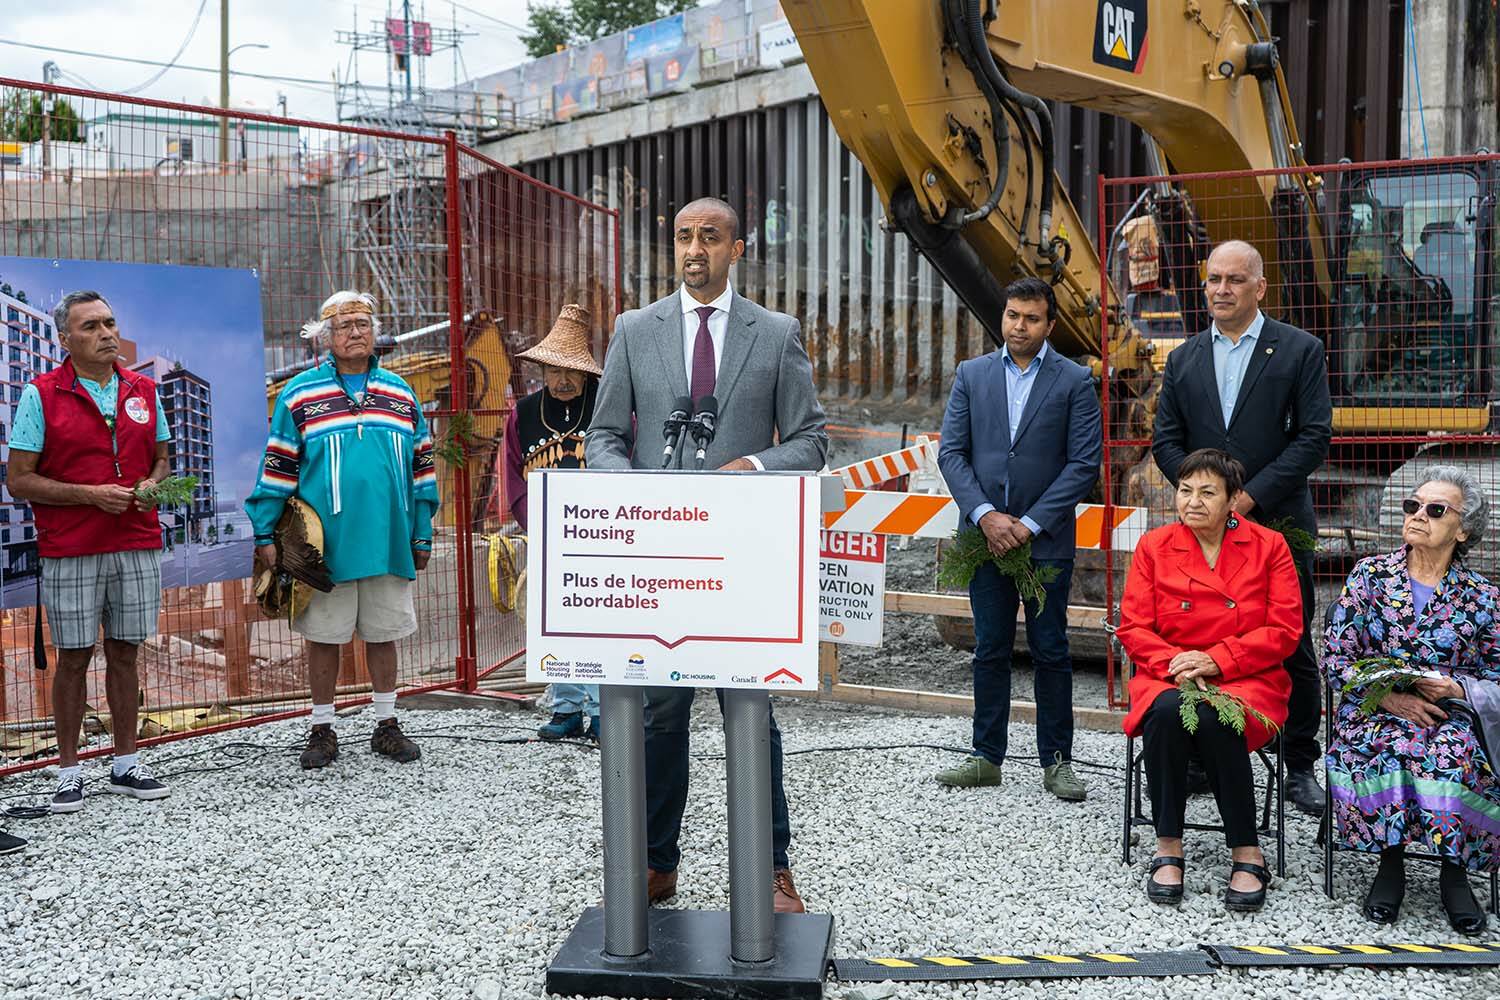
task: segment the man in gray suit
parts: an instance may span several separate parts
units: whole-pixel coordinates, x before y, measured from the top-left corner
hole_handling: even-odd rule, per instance
[[[728,270],[744,251],[737,212],[726,202],[706,197],[688,204],[675,217],[673,239],[680,290],[650,305],[619,316],[608,350],[593,421],[586,436],[586,466],[591,469],[655,469],[662,463],[655,436],[683,397],[693,400],[695,411],[708,395],[718,401],[717,431],[706,452],[706,467],[728,470],[816,471],[824,465],[827,449],[825,422],[796,318],[766,310],[732,291]],[[692,688],[647,688],[645,734],[647,798],[648,891],[652,904],[674,896],[680,855],[678,843],[688,784],[689,715],[695,692]],[[783,783],[781,736],[773,715],[770,723],[774,902],[776,912],[804,912],[789,870],[790,825]],[[674,454],[674,467],[683,468],[686,444]]]

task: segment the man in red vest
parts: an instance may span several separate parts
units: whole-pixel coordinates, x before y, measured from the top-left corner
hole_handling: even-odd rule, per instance
[[[165,798],[169,790],[139,764],[136,751],[138,644],[156,633],[160,599],[161,530],[154,505],[138,499],[136,489],[167,478],[169,433],[154,382],[117,364],[120,336],[112,310],[98,292],[80,291],[65,295],[53,314],[60,341],[69,354],[61,365],[36,377],[24,390],[12,428],[6,485],[15,499],[31,502],[42,566],[42,596],[58,657],[53,696],[61,775],[51,811],[72,812],[82,808],[84,795],[77,748],[86,695],[86,676],[101,623],[105,631],[106,691],[112,720],[114,759],[107,790],[139,799]]]

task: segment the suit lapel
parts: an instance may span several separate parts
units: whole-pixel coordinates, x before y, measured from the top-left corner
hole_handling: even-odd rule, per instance
[[[1032,376],[1035,382],[1028,397],[1013,440],[1018,442],[1025,433],[1040,407],[1055,385],[1060,376],[1061,358],[1050,346],[1046,358],[1041,369]]]
[[[1250,397],[1250,392],[1273,354],[1279,339],[1279,335],[1271,320],[1267,318],[1256,343],[1236,398],[1228,430],[1233,427],[1239,420],[1246,408],[1245,403]]]
[[[1230,549],[1235,547],[1230,541],[1231,532],[1227,532],[1220,551],[1220,570],[1217,574],[1209,569],[1199,544],[1191,529],[1179,523],[1174,541],[1181,554],[1178,565],[1182,572],[1191,579],[1216,592],[1227,597],[1226,582],[1229,578],[1224,561]]]
[[[1213,352],[1212,327],[1196,337],[1192,345],[1194,350],[1198,352],[1193,364],[1189,365],[1190,376],[1205,399],[1214,415],[1215,425],[1227,430],[1223,423],[1222,406],[1218,390]]]
[[[721,414],[746,364],[758,333],[753,316],[746,307],[745,301],[738,293],[734,293],[728,318],[723,355],[719,362],[715,393]]]
[[[1011,440],[1009,422],[1007,379],[1003,355],[998,351],[986,356],[990,359],[990,367],[984,380],[986,389],[997,414],[1003,441],[1008,445]]]
[[[654,311],[657,318],[655,342],[658,350],[661,369],[667,373],[674,399],[688,396],[689,390],[684,358],[683,334],[680,291],[658,302]]]

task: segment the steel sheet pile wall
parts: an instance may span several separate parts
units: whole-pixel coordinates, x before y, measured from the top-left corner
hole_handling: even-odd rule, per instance
[[[1309,171],[1110,179],[1102,183],[1104,220],[1113,229],[1141,193],[1160,180],[1191,193],[1193,219],[1160,227],[1160,287],[1130,287],[1125,243],[1109,248],[1108,270],[1119,293],[1136,292],[1135,320],[1144,322],[1143,308],[1159,318],[1180,307],[1187,336],[1207,326],[1199,271],[1210,245],[1232,237],[1250,240],[1265,254],[1269,287],[1262,311],[1308,331],[1325,345],[1333,412],[1333,434],[1329,458],[1309,480],[1318,520],[1315,629],[1358,559],[1394,550],[1402,544],[1402,501],[1411,496],[1423,467],[1455,465],[1476,475],[1490,503],[1490,537],[1468,554],[1466,564],[1500,581],[1500,549],[1493,537],[1500,500],[1500,336],[1500,257],[1500,156],[1318,166]],[[1151,461],[1149,432],[1155,386],[1110,370],[1107,374],[1106,493],[1113,503],[1148,506],[1153,526],[1174,520],[1170,488]],[[1306,238],[1292,238],[1271,211],[1240,218],[1230,206],[1244,204],[1244,192],[1294,188],[1311,179],[1322,205]],[[1129,555],[1111,552],[1110,602],[1117,606]],[[1177,339],[1160,340],[1155,365],[1162,368]],[[1194,222],[1206,220],[1206,244],[1193,241]],[[1111,311],[1123,305],[1111,292]]]
[[[203,118],[205,109],[0,79],[0,103],[26,109],[34,96],[65,95],[85,121],[108,120],[113,134],[128,132],[107,171],[12,169],[0,186],[0,255],[64,262],[74,260],[244,269],[258,280],[270,403],[283,381],[314,361],[299,331],[333,290],[352,288],[373,292],[382,323],[382,363],[407,379],[421,400],[438,443],[465,461],[439,460],[441,499],[432,563],[417,582],[418,633],[399,644],[402,691],[474,686],[480,676],[521,654],[524,632],[513,615],[499,615],[490,599],[483,536],[504,520],[496,466],[505,414],[521,394],[539,385],[539,371],[521,371],[511,357],[544,336],[562,301],[586,301],[597,320],[599,349],[617,306],[616,216],[476,155],[455,141],[236,113],[228,115],[230,134],[248,136],[232,164],[199,163],[179,140],[184,127]],[[165,590],[158,637],[142,646],[143,735],[169,737],[204,728],[241,725],[306,709],[304,646],[284,621],[267,621],[254,602],[248,577]],[[51,675],[33,668],[32,632],[36,611],[28,606],[7,611],[0,629],[0,773],[45,762],[51,755]],[[89,673],[88,692],[95,752],[107,750],[109,725],[101,657]],[[362,643],[346,647],[339,697],[356,701],[369,690]],[[200,336],[222,336],[222,305],[205,296]],[[11,366],[4,391],[13,407],[32,372]],[[254,411],[215,416],[265,427],[257,383]],[[45,309],[68,288],[30,288],[33,302]],[[27,507],[3,492],[0,501],[18,530]],[[218,455],[217,461],[259,464],[258,445],[253,453]],[[205,497],[229,515],[244,498]],[[7,341],[21,329],[6,316]]]

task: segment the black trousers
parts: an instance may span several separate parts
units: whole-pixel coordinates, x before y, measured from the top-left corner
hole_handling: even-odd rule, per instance
[[[1285,763],[1288,771],[1311,769],[1320,756],[1318,735],[1321,724],[1323,697],[1315,647],[1317,636],[1313,630],[1314,595],[1312,579],[1313,553],[1293,553],[1301,587],[1303,619],[1303,634],[1296,649],[1284,663],[1291,680],[1291,690],[1288,707],[1288,718],[1281,737],[1285,748]]]
[[[1180,694],[1174,689],[1159,694],[1144,717],[1144,763],[1155,828],[1158,838],[1182,838],[1188,793],[1186,775],[1189,756],[1195,753],[1200,758],[1218,806],[1228,847],[1258,846],[1254,779],[1244,737],[1221,723],[1215,712],[1200,703],[1198,732],[1190,735],[1182,724]]]
[[[688,794],[689,770],[689,726],[695,691],[694,687],[647,687],[644,713],[647,841],[648,867],[659,872],[674,872],[680,863],[679,837]],[[782,737],[772,712],[769,727],[771,766],[773,868],[789,868],[790,822],[783,781]],[[722,713],[723,691],[715,691]]]

